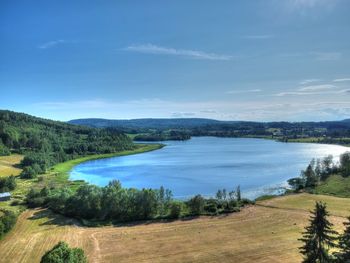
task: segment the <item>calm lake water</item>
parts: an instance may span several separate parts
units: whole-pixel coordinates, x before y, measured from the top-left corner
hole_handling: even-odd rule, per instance
[[[175,198],[185,198],[197,194],[208,196],[215,195],[216,191],[223,188],[231,190],[240,185],[244,196],[254,198],[262,194],[275,193],[281,190],[281,187],[286,186],[286,180],[299,175],[301,169],[305,168],[312,158],[320,158],[330,154],[336,158],[342,153],[350,149],[342,146],[331,145],[296,143],[283,143],[270,140],[238,138],[195,137],[187,141],[170,141],[164,142],[167,146],[159,150],[140,154],[89,161],[78,165],[72,169],[69,177],[73,180],[82,179],[90,183],[102,186],[106,185],[111,180],[116,179],[120,181],[124,187],[147,188],[157,188],[163,186],[172,190]]]

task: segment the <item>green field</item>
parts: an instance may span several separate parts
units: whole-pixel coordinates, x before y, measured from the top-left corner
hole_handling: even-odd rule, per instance
[[[324,182],[318,186],[316,188],[314,192],[314,193],[318,194],[322,194],[331,195],[342,197],[350,197],[350,177],[345,178],[339,175],[334,175],[330,177]]]

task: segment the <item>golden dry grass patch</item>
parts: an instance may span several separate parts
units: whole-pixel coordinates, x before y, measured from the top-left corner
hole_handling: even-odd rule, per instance
[[[23,155],[22,155],[12,154],[14,155],[6,156],[0,156],[0,176],[8,176],[12,175],[16,176],[20,174],[21,170],[21,169],[15,167],[15,165],[20,163],[23,158]]]
[[[222,262],[239,262],[243,263],[258,262],[264,263],[271,262],[291,263],[302,261],[297,249],[301,245],[298,240],[309,219],[309,210],[313,208],[315,198],[326,201],[332,214],[331,220],[339,231],[342,226],[350,199],[332,197],[307,195],[298,196],[289,196],[261,202],[256,206],[247,207],[240,212],[224,216],[210,217],[202,217],[191,220],[180,220],[169,222],[147,222],[118,226],[99,227],[89,228],[79,226],[77,221],[53,214],[46,210],[28,210],[21,215],[14,229],[0,243],[0,249],[1,253],[0,262],[39,262],[42,255],[59,241],[64,240],[74,247],[82,247],[86,252],[90,262]],[[345,211],[340,211],[343,206]]]

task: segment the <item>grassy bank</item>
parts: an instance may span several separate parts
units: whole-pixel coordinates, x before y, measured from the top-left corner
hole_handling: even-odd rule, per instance
[[[68,172],[75,166],[79,164],[87,161],[114,157],[123,156],[142,153],[151,151],[159,149],[165,146],[161,144],[136,144],[135,149],[108,154],[101,154],[91,155],[75,159],[55,165],[51,170],[53,173],[57,173],[68,178]]]
[[[330,177],[326,180],[326,181],[319,185],[318,185],[314,191],[315,194],[330,195],[341,197],[345,197],[349,198],[350,196],[350,177],[345,178],[339,175],[334,175]]]
[[[123,151],[110,154],[103,154],[91,155],[75,159],[53,166],[46,174],[40,175],[36,178],[32,179],[22,179],[18,177],[22,169],[17,168],[20,162],[23,158],[23,155],[0,156],[0,176],[6,176],[15,175],[17,185],[15,190],[11,191],[12,197],[10,201],[0,202],[0,209],[5,209],[20,213],[25,207],[23,202],[28,191],[32,188],[39,188],[56,186],[58,187],[63,185],[69,187],[74,190],[78,188],[78,187],[86,182],[82,181],[69,181],[69,171],[76,165],[86,161],[128,155],[142,153],[159,149],[164,146],[160,144],[136,144],[134,150]],[[14,201],[18,203],[17,205],[13,205]]]

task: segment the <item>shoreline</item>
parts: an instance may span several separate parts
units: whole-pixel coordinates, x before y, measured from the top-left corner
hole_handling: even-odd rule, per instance
[[[59,176],[64,177],[65,179],[70,181],[69,178],[69,173],[74,167],[75,166],[80,164],[84,162],[101,159],[116,157],[124,156],[143,153],[152,151],[160,149],[164,147],[166,145],[162,144],[135,144],[136,148],[133,150],[126,150],[118,152],[106,154],[97,154],[81,157],[74,159],[61,163],[59,163],[53,166],[50,170],[50,172],[54,173]]]

